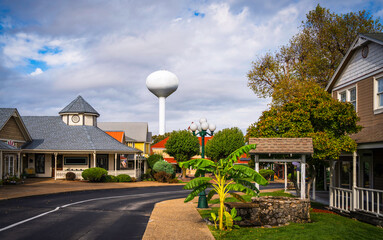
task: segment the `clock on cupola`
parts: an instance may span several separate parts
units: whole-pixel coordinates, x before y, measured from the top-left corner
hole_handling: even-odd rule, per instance
[[[79,126],[83,125],[90,126],[97,126],[97,117],[99,117],[99,113],[87,102],[80,96],[79,96],[59,112],[60,115],[64,123],[68,124],[66,125]]]

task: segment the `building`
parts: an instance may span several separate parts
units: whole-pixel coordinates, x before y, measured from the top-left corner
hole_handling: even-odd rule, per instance
[[[98,127],[108,133],[115,132],[124,132],[125,144],[130,147],[138,149],[142,151],[144,157],[148,157],[150,153],[150,147],[152,139],[152,133],[148,129],[148,123],[144,122],[99,122],[97,125]]]
[[[359,213],[363,212],[375,216],[383,217],[383,127],[383,33],[374,33],[372,34],[361,34],[355,39],[347,53],[334,74],[326,89],[332,96],[340,101],[352,103],[360,119],[359,124],[364,127],[360,132],[351,136],[357,142],[357,151],[353,153],[346,153],[339,157],[339,161],[331,161],[330,166],[331,170],[330,187],[330,207],[346,212],[355,213]]]
[[[136,178],[140,177],[143,160],[139,157],[142,151],[122,144],[97,127],[98,112],[80,96],[59,112],[58,116],[20,116],[16,108],[0,108],[0,171],[1,179],[20,175],[27,172],[38,177],[44,177],[65,178],[66,172],[74,172],[79,180],[83,170],[93,167],[101,167],[106,169],[110,175],[116,175],[124,173]]]

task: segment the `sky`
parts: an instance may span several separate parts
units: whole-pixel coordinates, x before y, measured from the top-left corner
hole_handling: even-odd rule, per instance
[[[149,122],[149,131],[158,134],[158,99],[146,87],[146,77],[156,70],[167,70],[176,74],[179,80],[179,88],[166,99],[166,132],[187,129],[191,122],[196,122],[203,117],[217,126],[217,131],[224,128],[239,127],[245,134],[248,126],[257,121],[262,112],[269,108],[270,99],[260,99],[247,87],[247,74],[251,68],[251,62],[266,53],[271,52],[288,43],[289,39],[296,34],[307,13],[319,4],[339,14],[367,9],[374,17],[383,17],[383,1],[349,0],[344,1],[282,0],[238,0],[214,1],[150,0],[134,1],[68,0],[64,1],[36,0],[0,1],[0,107],[17,108],[22,116],[56,116],[60,110],[80,95],[100,113],[98,121],[135,122]]]

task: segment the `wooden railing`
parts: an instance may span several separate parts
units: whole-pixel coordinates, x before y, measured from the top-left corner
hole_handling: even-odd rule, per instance
[[[363,211],[364,212],[371,213],[377,216],[383,216],[383,192],[382,190],[370,189],[358,187],[356,187],[356,203],[355,210]]]
[[[341,211],[348,212],[352,211],[353,209],[352,198],[353,200],[352,194],[352,190],[348,189],[334,187],[330,187],[330,207],[337,209]]]

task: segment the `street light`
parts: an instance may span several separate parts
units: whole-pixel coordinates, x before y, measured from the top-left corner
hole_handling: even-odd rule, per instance
[[[193,133],[194,136],[200,136],[202,141],[202,145],[201,158],[204,158],[205,137],[206,135],[211,136],[213,136],[216,126],[215,124],[208,123],[206,118],[202,118],[199,120],[200,124],[199,125],[192,123],[189,128]],[[198,208],[208,208],[206,194],[205,190],[199,193]],[[206,130],[210,129],[210,133]],[[201,175],[204,176],[204,175],[205,174]]]

